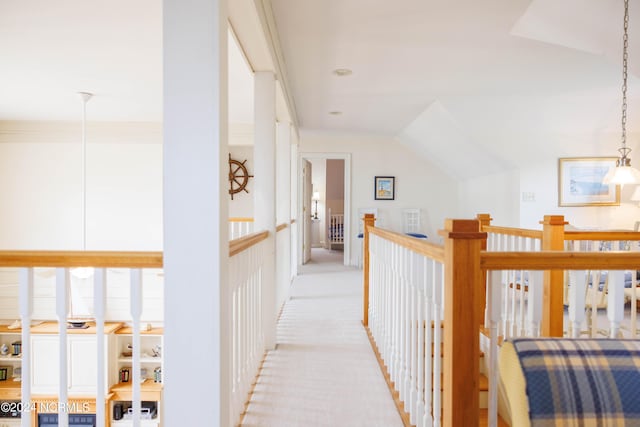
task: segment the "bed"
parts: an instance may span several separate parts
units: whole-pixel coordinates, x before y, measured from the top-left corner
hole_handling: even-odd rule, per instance
[[[328,212],[327,233],[327,243],[330,250],[332,250],[334,245],[344,245],[344,213],[334,214],[330,208]]]

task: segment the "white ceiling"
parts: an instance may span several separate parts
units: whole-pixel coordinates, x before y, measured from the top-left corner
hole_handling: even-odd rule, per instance
[[[470,153],[481,153],[485,169],[503,169],[542,153],[560,155],[569,148],[559,143],[557,135],[568,132],[592,135],[620,131],[620,98],[623,0],[460,0],[452,1],[430,0],[271,0],[301,127],[315,129],[326,128],[391,134],[447,165],[461,170],[454,174],[463,178],[479,173],[464,162],[451,162]],[[634,75],[630,75],[630,131],[639,115],[640,88],[637,78],[640,62],[640,4],[632,1],[630,23],[630,61]],[[331,73],[335,68],[348,68],[354,72],[350,77],[337,77]],[[541,135],[556,134],[555,138],[540,146]],[[597,154],[599,148],[590,146],[583,153]],[[341,115],[329,115],[329,111],[342,111]]]
[[[80,120],[82,103],[75,92],[86,91],[95,95],[87,106],[87,120],[158,122],[162,120],[162,2],[158,0],[68,0],[60,1],[38,0],[0,0],[0,120]],[[233,123],[251,123],[253,119],[253,81],[252,74],[233,37],[229,36],[229,118]]]
[[[261,22],[238,7],[262,4],[272,9],[278,34],[266,32],[273,41],[279,39],[300,128],[357,131],[392,135],[440,163],[461,178],[520,165],[542,155],[553,156],[571,154],[573,149],[585,155],[611,155],[617,146],[620,117],[622,0],[393,0],[270,0],[250,1],[230,0],[234,28],[256,27]],[[88,107],[88,120],[123,121],[162,121],[162,3],[158,0],[0,0],[0,120],[79,120],[81,110],[76,91],[88,91],[97,94]],[[251,71],[230,36],[230,122],[251,123],[253,111]],[[632,1],[630,27],[629,131],[636,131],[640,106],[640,5]],[[482,172],[476,162],[454,161],[460,154],[476,153],[482,160]],[[340,78],[331,73],[335,68],[350,68],[354,74]],[[607,147],[599,142],[602,135],[609,135]],[[248,58],[254,67],[266,61]],[[579,142],[564,135],[581,135]],[[341,111],[342,115],[330,115],[329,111]]]

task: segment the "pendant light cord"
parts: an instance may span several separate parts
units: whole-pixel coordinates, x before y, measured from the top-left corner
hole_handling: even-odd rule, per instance
[[[628,34],[629,12],[628,8],[629,0],[624,0],[624,20],[623,25],[624,29],[623,38],[623,66],[622,73],[623,77],[622,92],[622,105],[621,128],[622,131],[621,136],[621,141],[622,147],[620,151],[623,157],[626,157],[631,150],[626,147],[626,131],[627,109],[627,80],[628,74],[627,70],[628,66]]]
[[[87,169],[86,165],[87,161],[86,138],[86,105],[93,95],[91,93],[83,92],[78,92],[83,102],[82,115],[82,235],[83,233],[82,244],[83,251],[86,251],[86,237],[87,231],[86,210],[87,180],[86,176]]]

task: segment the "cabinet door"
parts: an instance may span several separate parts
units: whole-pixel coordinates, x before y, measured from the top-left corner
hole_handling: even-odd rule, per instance
[[[70,394],[95,394],[97,382],[97,342],[95,336],[68,336],[68,355],[69,359],[68,370],[68,389]]]
[[[67,355],[68,359],[67,368],[68,392],[72,395],[95,394],[97,385],[97,341],[95,335],[68,335],[67,340]],[[60,373],[59,362],[59,339],[57,335],[33,335],[32,340],[32,394],[57,394],[59,387],[59,377]],[[109,363],[107,357],[108,348],[105,344],[105,379],[107,379]],[[107,381],[104,386],[109,386]]]
[[[32,353],[31,366],[32,371],[31,382],[32,394],[57,394],[59,386],[59,341],[57,336],[45,335],[35,335],[31,337]]]

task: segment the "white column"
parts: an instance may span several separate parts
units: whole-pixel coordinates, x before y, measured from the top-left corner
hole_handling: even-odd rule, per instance
[[[226,0],[163,0],[164,143],[163,148],[164,184],[163,194],[165,305],[163,426],[197,426],[205,420],[208,426],[226,427],[234,424],[229,411],[230,379],[230,303],[227,291],[228,277],[228,199],[226,174],[228,169],[227,124],[227,33],[228,29]]]
[[[276,195],[276,154],[275,77],[271,71],[259,71],[254,74],[255,94],[254,104],[255,112],[254,139],[254,190],[254,227],[255,231],[265,230],[269,231],[265,252],[266,259],[263,269],[263,323],[265,334],[265,345],[268,350],[275,348],[276,309],[275,304],[275,269]]]
[[[276,225],[285,222],[289,223],[291,218],[291,188],[290,181],[291,177],[290,173],[291,169],[291,151],[290,146],[291,130],[290,132],[291,125],[287,122],[278,122],[276,134],[277,136],[276,148],[277,156],[276,160],[277,170],[277,188],[276,192],[277,198],[276,206],[277,212],[277,216]]]
[[[290,177],[290,157],[291,153],[290,146],[290,124],[287,122],[278,122],[276,128],[276,224],[278,225],[283,223],[287,224],[287,228],[277,233],[276,240],[276,268],[277,272],[276,277],[277,282],[276,293],[276,312],[279,313],[288,296],[291,282],[291,268],[290,264],[291,260],[291,219],[290,210],[291,196]]]
[[[298,268],[300,257],[299,231],[302,226],[298,212],[299,207],[298,204],[298,186],[299,182],[298,171],[299,160],[298,155],[298,148],[295,130],[294,128],[291,134],[291,153],[290,157],[291,161],[291,179],[290,183],[291,187],[291,217],[296,220],[296,221],[292,228],[291,243],[292,241],[291,250],[291,273],[292,277],[297,275]]]

